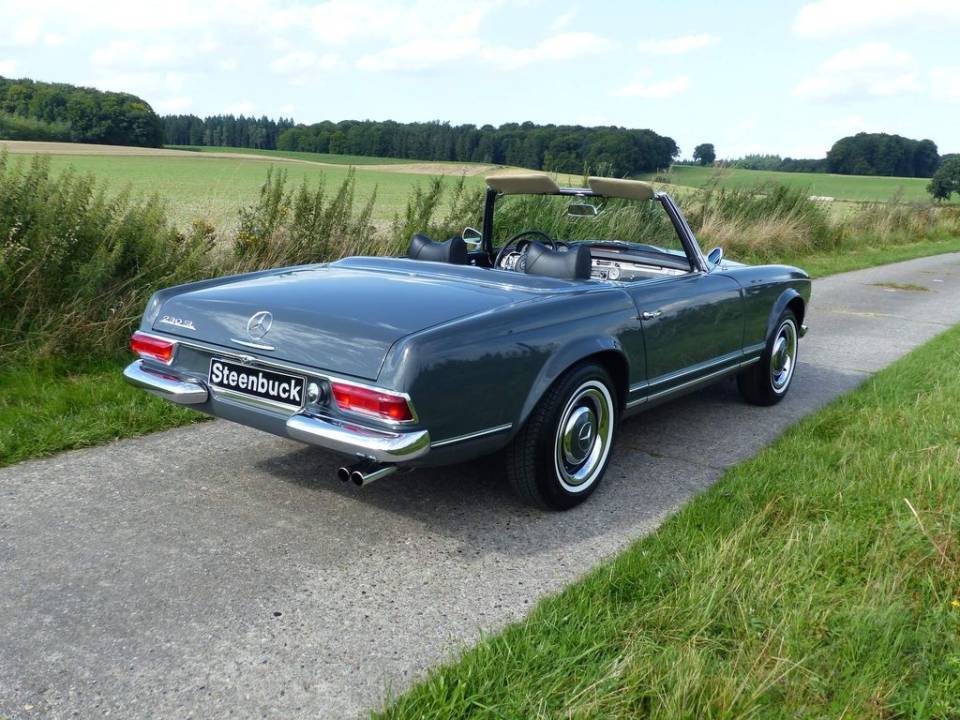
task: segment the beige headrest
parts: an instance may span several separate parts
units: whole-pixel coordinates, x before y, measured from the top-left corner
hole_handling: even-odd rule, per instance
[[[547,194],[558,193],[560,188],[550,176],[542,173],[519,173],[490,176],[486,177],[486,182],[489,188],[504,194]]]
[[[654,195],[654,188],[646,182],[634,180],[596,177],[588,177],[588,185],[594,193],[608,197],[642,200],[650,200]]]

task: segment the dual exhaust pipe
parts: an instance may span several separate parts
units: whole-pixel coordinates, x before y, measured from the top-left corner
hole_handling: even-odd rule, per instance
[[[363,461],[353,465],[340,467],[337,471],[337,477],[343,482],[351,481],[360,488],[382,478],[389,476],[398,470],[396,465],[378,463],[371,461]]]

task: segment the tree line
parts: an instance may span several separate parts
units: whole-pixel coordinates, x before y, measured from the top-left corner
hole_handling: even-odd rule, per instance
[[[258,118],[241,116],[237,117],[231,114],[211,116],[202,118],[192,114],[180,114],[163,116],[163,142],[168,145],[183,145],[277,149],[278,138],[284,131],[294,127],[295,123],[292,119],[281,118],[274,120],[264,116]]]
[[[616,127],[600,127],[537,125],[531,122],[477,126],[472,124],[454,125],[444,122],[406,122],[362,121],[323,122],[289,129],[280,134],[277,149],[433,161],[475,162],[511,165],[562,172],[578,173],[587,168],[616,175],[626,175],[649,172],[668,167],[680,152],[673,138],[660,135],[651,130]]]
[[[823,159],[797,159],[771,154],[753,154],[723,162],[726,166],[755,170],[769,170],[789,172],[826,172],[839,174],[907,177],[931,177],[946,157],[941,158],[936,144],[930,139],[917,140],[884,133],[860,133],[837,140]]]
[[[160,118],[146,101],[132,94],[103,91],[60,83],[47,83],[24,79],[16,80],[0,77],[0,139],[49,140],[154,147],[160,146],[163,136]]]

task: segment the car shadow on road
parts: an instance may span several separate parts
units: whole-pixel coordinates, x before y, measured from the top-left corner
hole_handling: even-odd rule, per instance
[[[411,519],[425,532],[440,534],[470,546],[471,552],[535,553],[621,532],[631,536],[653,528],[693,495],[714,483],[726,468],[759,451],[796,420],[864,379],[851,373],[806,365],[786,401],[769,409],[750,406],[740,400],[734,381],[729,379],[626,420],[620,428],[615,455],[603,483],[586,503],[566,513],[546,512],[523,505],[510,490],[498,455],[462,464],[395,474],[363,488],[338,481],[335,470],[343,463],[343,457],[315,448],[299,448],[258,461],[258,468],[273,477],[309,492],[336,496],[342,503],[365,506],[376,512],[377,532],[386,542],[394,528],[399,535],[409,536]]]

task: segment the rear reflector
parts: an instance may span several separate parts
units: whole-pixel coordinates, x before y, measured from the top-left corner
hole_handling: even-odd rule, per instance
[[[149,335],[138,331],[131,336],[130,347],[133,352],[143,358],[153,359],[165,364],[169,364],[172,360],[176,344],[175,342]]]
[[[361,413],[393,421],[407,421],[413,419],[413,415],[407,400],[401,396],[357,386],[341,383],[332,383],[332,390],[337,406],[342,410]]]

